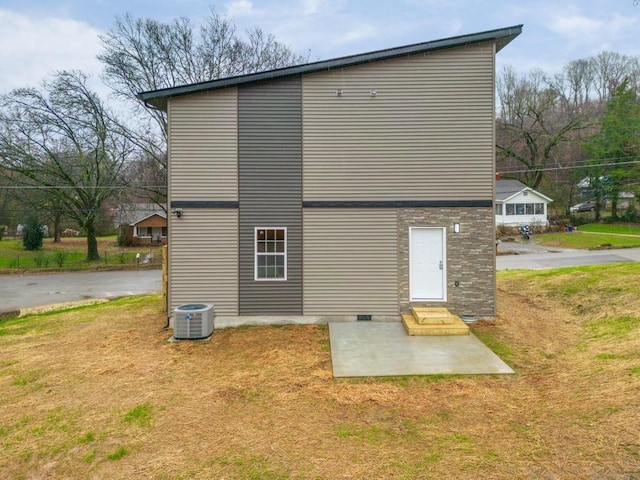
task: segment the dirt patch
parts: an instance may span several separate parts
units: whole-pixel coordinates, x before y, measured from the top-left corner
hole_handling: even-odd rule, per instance
[[[579,316],[570,301],[543,291],[540,282],[513,275],[499,282],[499,315],[495,323],[480,322],[472,329],[501,347],[518,373],[510,376],[440,376],[333,380],[327,327],[321,326],[252,327],[216,331],[210,342],[166,343],[172,332],[161,330],[165,322],[158,299],[122,300],[106,305],[0,323],[0,442],[3,446],[0,469],[7,478],[227,478],[293,479],[428,478],[595,478],[619,479],[640,478],[640,414],[639,329],[632,324],[623,328],[592,323],[601,311]]]

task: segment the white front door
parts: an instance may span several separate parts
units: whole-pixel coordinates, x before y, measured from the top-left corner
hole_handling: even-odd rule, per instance
[[[411,227],[410,232],[410,291],[411,301],[442,301],[446,299],[445,228],[433,228]]]

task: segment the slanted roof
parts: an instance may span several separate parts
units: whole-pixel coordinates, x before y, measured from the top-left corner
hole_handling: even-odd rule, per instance
[[[164,212],[155,212],[150,214],[149,214],[131,223],[131,226],[135,226],[145,220],[154,216],[157,216],[165,220],[168,218]]]
[[[172,97],[192,94],[217,89],[248,84],[263,81],[335,69],[416,54],[490,41],[496,41],[496,52],[500,50],[521,33],[523,24],[509,27],[426,42],[337,58],[262,72],[231,77],[204,82],[138,93],[138,97],[148,105],[166,111],[168,98]]]
[[[164,205],[160,205],[153,203],[135,203],[133,204],[121,204],[112,210],[113,219],[115,226],[124,225],[130,225],[142,218],[149,216],[156,213],[165,213],[163,209]]]
[[[532,189],[521,182],[517,180],[509,179],[500,180],[496,180],[495,185],[495,200],[499,202],[505,202],[520,193],[526,190],[535,194],[549,202],[553,201],[552,199],[537,191]]]

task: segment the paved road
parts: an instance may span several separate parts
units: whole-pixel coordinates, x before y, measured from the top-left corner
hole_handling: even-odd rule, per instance
[[[137,270],[131,271],[93,272],[49,274],[0,275],[0,312],[52,304],[97,298],[103,298],[161,292],[161,270]],[[584,265],[589,265],[640,261],[640,248],[594,251],[548,248],[539,246],[532,243],[512,243],[499,245],[499,251],[514,251],[518,253],[513,255],[501,255],[497,257],[497,270],[518,269],[540,269]]]
[[[498,250],[504,252],[510,251],[518,254],[508,255],[498,255],[497,260],[497,270],[526,269],[542,269],[586,265],[592,265],[640,261],[640,248],[605,250],[584,250],[549,248],[531,244],[504,243],[499,245]]]
[[[97,298],[103,298],[159,292],[162,290],[161,283],[161,270],[137,270],[130,271],[89,272],[77,273],[42,274],[0,275],[0,312],[5,311],[18,310],[23,308]]]

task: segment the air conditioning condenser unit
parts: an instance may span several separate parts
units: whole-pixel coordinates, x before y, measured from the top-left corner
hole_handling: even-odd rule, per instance
[[[174,338],[178,340],[187,340],[203,339],[208,337],[213,333],[214,325],[214,306],[209,304],[195,303],[181,305],[174,310]]]

